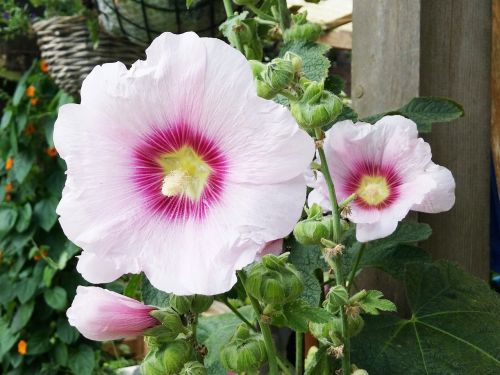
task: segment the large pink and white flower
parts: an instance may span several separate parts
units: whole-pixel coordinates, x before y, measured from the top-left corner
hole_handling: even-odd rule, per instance
[[[235,271],[252,262],[267,242],[282,238],[289,233],[300,216],[305,196],[304,172],[314,153],[314,142],[300,129],[286,108],[257,96],[250,67],[243,55],[220,40],[199,37],[192,33],[177,35],[166,33],[156,38],[146,52],[148,59],[135,63],[129,71],[122,63],[98,65],[85,80],[81,92],[81,103],[62,106],[55,126],[54,139],[57,150],[67,164],[67,181],[57,210],[64,233],[83,250],[77,268],[87,280],[93,283],[109,282],[126,273],[144,272],[156,288],[181,295],[222,293],[236,282]]]
[[[429,213],[435,213],[450,210],[455,201],[455,183],[450,170],[435,164],[431,161],[432,154],[429,144],[419,137],[416,124],[412,121],[401,116],[385,116],[373,125],[367,123],[346,121],[339,122],[326,132],[324,149],[334,183],[338,200],[343,200],[353,194],[358,195],[351,205],[350,220],[356,223],[356,236],[358,241],[364,242],[385,237],[393,233],[399,223],[411,210]],[[319,174],[318,179],[311,184],[314,188],[308,199],[309,203],[317,203],[326,209],[330,209],[327,187],[323,176]]]
[[[111,291],[96,287],[87,287],[79,286],[74,300],[71,306],[67,311],[67,316],[70,324],[76,328],[88,339],[99,341],[105,341],[138,336],[143,334],[144,331],[159,324],[159,321],[151,316],[150,312],[157,309],[156,307],[145,305],[140,302]]]

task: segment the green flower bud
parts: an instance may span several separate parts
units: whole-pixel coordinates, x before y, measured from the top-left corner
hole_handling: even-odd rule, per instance
[[[301,221],[296,224],[294,228],[293,233],[295,237],[298,242],[304,245],[311,245],[320,244],[322,238],[330,238],[332,233],[332,227],[331,216],[321,217],[321,220],[315,219],[308,219]]]
[[[266,64],[256,60],[249,60],[249,62],[254,78],[260,78],[260,74],[266,69]]]
[[[353,337],[359,334],[362,330],[364,326],[364,322],[363,318],[359,315],[355,315],[353,316],[348,316],[348,332],[350,337]]]
[[[322,31],[320,24],[312,23],[307,21],[307,12],[301,12],[294,15],[292,15],[292,26],[284,32],[283,37],[285,42],[292,41],[313,41],[317,40],[320,35]]]
[[[265,99],[271,99],[278,94],[278,91],[277,91],[273,89],[266,83],[256,78],[255,83],[256,83],[257,95]]]
[[[161,355],[162,363],[164,371],[164,375],[177,375],[187,362],[189,362],[193,354],[193,348],[187,341],[183,340],[176,340],[168,345]]]
[[[263,54],[263,49],[261,41],[257,31],[257,22],[253,19],[247,19],[248,13],[245,11],[240,14],[236,14],[228,18],[219,28],[222,33],[229,41],[231,45],[236,46],[239,44],[243,47],[243,51],[247,59],[262,60]]]
[[[302,97],[299,101],[291,103],[291,112],[294,117],[300,126],[306,130],[311,129],[324,127],[334,121],[342,111],[342,101],[337,96],[330,92],[323,89],[323,83],[315,82],[308,82],[306,88]]]
[[[325,303],[324,303],[327,310],[333,313],[337,312],[339,308],[343,306],[348,302],[349,296],[348,292],[344,286],[340,285],[336,285],[331,288],[326,297]]]
[[[178,313],[171,308],[168,308],[160,310],[153,310],[149,314],[162,323],[162,326],[154,327],[146,331],[144,335],[157,337],[159,341],[170,341],[175,339],[181,333],[186,332],[186,329],[183,324]]]
[[[300,73],[302,66],[303,61],[301,57],[293,52],[287,51],[283,57],[284,60],[287,60],[291,62],[293,67],[294,73],[296,74]]]
[[[180,314],[185,314],[189,312],[191,308],[192,301],[194,296],[183,296],[171,295],[169,302],[170,306],[174,309]]]
[[[302,291],[303,287],[303,282],[300,274],[293,265],[286,263],[286,254],[279,257],[272,255],[268,255],[264,256],[261,262],[254,264],[248,273],[247,279],[245,283],[248,293],[259,300],[267,304],[280,305],[291,301],[298,297]]]
[[[220,357],[222,365],[227,369],[234,372],[239,373],[258,370],[264,364],[267,359],[267,355],[265,343],[261,334],[250,334],[247,326],[240,325],[237,329],[237,331],[228,344],[224,345],[221,349]]]
[[[182,369],[180,373],[180,375],[207,375],[207,371],[203,364],[199,362],[195,361],[190,361],[192,362],[187,362]]]
[[[209,309],[214,301],[214,297],[212,296],[198,295],[198,294],[194,296],[191,306],[191,311],[194,313],[198,314],[203,312]]]
[[[163,366],[162,362],[158,356],[158,351],[152,351],[148,353],[148,354],[141,364],[140,368],[141,370],[141,374],[146,375],[165,375],[165,370]]]
[[[335,346],[342,345],[342,340],[340,339],[341,335],[341,322],[338,326],[339,330],[337,330],[337,323],[332,320],[326,323],[319,323],[309,322],[309,328],[312,335],[317,338],[320,342],[326,340]]]
[[[292,62],[284,59],[278,58],[274,58],[271,62],[267,64],[266,69],[261,73],[263,82],[265,83],[274,90],[279,91],[286,88],[293,82],[294,76],[294,68]]]

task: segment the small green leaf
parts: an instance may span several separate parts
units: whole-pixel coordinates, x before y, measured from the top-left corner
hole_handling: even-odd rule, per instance
[[[327,78],[330,65],[330,61],[325,55],[329,48],[328,46],[312,42],[297,41],[293,41],[285,44],[280,52],[280,57],[283,57],[286,52],[290,51],[300,56],[303,61],[302,70],[305,77],[311,80],[320,82]]]
[[[17,296],[20,302],[24,304],[25,303],[33,297],[37,288],[37,282],[35,279],[31,278],[27,278],[18,282],[15,287]]]
[[[13,116],[13,113],[12,109],[6,109],[3,113],[0,123],[0,130],[2,130],[8,127],[10,123]]]
[[[32,215],[32,209],[30,203],[27,203],[18,209],[18,216],[16,224],[16,230],[17,232],[21,232],[25,231],[29,227]]]
[[[17,310],[12,321],[10,329],[13,333],[17,332],[26,326],[33,313],[34,307],[34,299],[28,302],[20,305]]]
[[[54,276],[57,271],[55,268],[49,265],[48,265],[44,267],[44,268],[42,280],[44,284],[49,289],[52,283],[52,280]]]
[[[67,345],[62,342],[58,342],[54,347],[54,348],[52,352],[55,362],[60,366],[67,366],[68,360],[68,349]]]
[[[396,311],[396,307],[394,303],[389,300],[383,298],[383,293],[377,290],[369,290],[364,298],[360,301],[360,305],[364,312],[368,314],[374,315],[378,315],[380,311]]]
[[[361,121],[372,123],[376,122],[384,116],[389,115],[401,115],[414,121],[417,125],[419,132],[423,133],[430,132],[433,124],[451,121],[464,116],[464,109],[460,104],[450,99],[441,97],[417,97],[412,99],[409,103],[398,109],[370,116],[363,119]]]
[[[56,336],[63,342],[69,345],[70,345],[77,341],[80,335],[78,331],[73,327],[69,325],[68,320],[65,318],[60,318],[57,323]]]
[[[0,316],[0,358],[3,358],[6,353],[15,345],[19,337],[20,333],[15,334],[8,329],[8,325],[4,318]]]
[[[57,220],[56,208],[58,203],[57,199],[53,198],[48,198],[50,199],[45,199],[40,201],[35,205],[34,209],[34,213],[37,220],[40,226],[47,232],[53,227]]]
[[[141,289],[142,301],[146,304],[158,307],[169,307],[170,294],[164,292],[157,289],[153,287],[147,278],[144,274],[142,274]]]
[[[332,315],[327,311],[321,308],[309,306],[306,302],[300,300],[284,305],[283,311],[288,326],[294,330],[300,332],[307,332],[309,329],[309,322],[320,323],[325,323],[332,319]]]
[[[35,159],[33,155],[26,152],[19,152],[15,160],[12,170],[14,176],[19,183],[23,182],[30,171],[33,165]]]
[[[44,299],[47,304],[54,309],[59,311],[64,310],[67,304],[67,292],[62,288],[57,286],[51,289],[46,289],[44,292]]]
[[[50,335],[45,330],[41,332],[37,332],[32,336],[27,339],[27,351],[29,355],[39,355],[48,352],[51,348],[50,339]]]
[[[68,367],[72,370],[74,374],[83,375],[92,375],[95,365],[95,357],[94,352],[91,347],[85,344],[80,344],[77,349],[73,351],[69,354],[68,363]]]
[[[124,295],[131,298],[136,298],[140,295],[141,279],[141,274],[136,274],[138,275],[132,275],[124,290]]]
[[[9,205],[1,203],[0,206],[0,239],[8,233],[14,226],[18,217],[18,213],[15,208]]]
[[[67,252],[63,251],[60,255],[57,264],[57,266],[59,270],[63,270],[66,266],[66,264],[69,258],[69,256]]]

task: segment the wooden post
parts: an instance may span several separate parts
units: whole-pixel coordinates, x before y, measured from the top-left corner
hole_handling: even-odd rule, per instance
[[[491,1],[486,0],[405,0],[354,0],[353,25],[352,95],[354,108],[362,116],[397,108],[413,97],[420,95],[447,96],[463,104],[467,113],[465,118],[446,125],[436,125],[431,135],[425,138],[431,143],[434,161],[451,169],[455,177],[457,185],[457,202],[451,212],[433,215],[419,215],[419,220],[431,224],[434,232],[430,240],[422,244],[436,258],[443,258],[458,262],[465,269],[483,278],[487,278],[489,267],[489,168],[490,74]],[[361,281],[382,289],[390,298],[402,303],[402,292],[394,281],[378,273],[373,273]]]
[[[491,139],[492,157],[495,168],[497,182],[497,186],[500,186],[500,0],[492,0],[492,45],[491,49],[492,53],[491,62],[492,63],[491,70],[491,92],[492,96],[491,101],[492,105],[491,112],[492,116],[491,121]]]

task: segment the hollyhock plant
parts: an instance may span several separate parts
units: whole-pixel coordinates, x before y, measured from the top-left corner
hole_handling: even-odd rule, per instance
[[[430,146],[423,139],[419,138],[416,123],[401,116],[385,116],[373,125],[367,123],[347,121],[339,122],[326,132],[324,143],[325,152],[335,186],[337,199],[341,201],[356,193],[356,198],[350,205],[349,219],[356,224],[356,236],[358,241],[365,242],[385,237],[394,232],[398,224],[411,210],[428,213],[436,213],[450,210],[455,201],[455,184],[451,171],[432,162]],[[326,209],[330,208],[326,183],[323,175],[319,174],[317,180],[312,183],[314,189],[309,196],[309,204],[317,203]]]
[[[122,63],[98,65],[84,81],[81,93],[81,104],[69,104],[62,107],[55,125],[54,140],[58,153],[67,163],[67,181],[57,210],[64,233],[83,250],[77,268],[87,280],[93,283],[110,282],[124,274],[144,272],[156,288],[180,295],[220,293],[229,290],[236,281],[235,271],[252,262],[268,242],[283,238],[290,233],[301,213],[307,187],[303,175],[314,154],[314,142],[298,125],[285,107],[257,96],[250,66],[242,54],[220,40],[199,37],[192,33],[177,35],[166,33],[156,38],[146,52],[147,60],[135,62],[129,71]]]
[[[86,338],[98,341],[102,341],[133,337],[143,334],[144,331],[158,325],[159,321],[151,316],[150,312],[158,308],[146,305],[140,302],[108,290],[97,287],[87,287],[79,286],[77,289],[77,294],[71,306],[67,311],[67,316],[71,325],[78,329]]]

